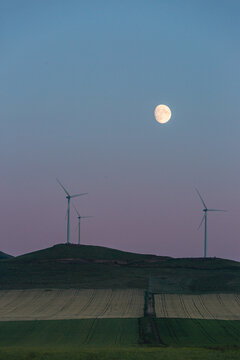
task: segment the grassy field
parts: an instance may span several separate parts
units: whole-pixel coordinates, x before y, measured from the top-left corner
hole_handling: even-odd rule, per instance
[[[90,349],[82,348],[72,350],[68,349],[63,350],[55,349],[56,350],[48,349],[43,350],[38,348],[28,349],[14,347],[12,348],[0,348],[0,360],[80,360],[239,360],[240,356],[240,351],[235,349],[215,350],[211,349],[191,348],[134,348],[130,347],[112,348],[111,347],[105,348],[94,348]]]
[[[107,289],[36,289],[30,290],[0,290],[0,321],[28,320],[71,319],[98,318],[138,318],[143,316],[144,302],[144,290],[136,289],[117,290]]]
[[[0,322],[0,347],[14,347],[47,348],[74,348],[84,346],[90,347],[113,346],[132,346],[138,344],[138,319],[83,319],[81,320],[57,320],[35,321],[24,321]]]
[[[169,346],[194,347],[219,347],[221,348],[240,347],[240,321],[212,320],[186,319],[178,319],[162,318],[157,320],[158,327],[160,336],[163,343]]]
[[[142,347],[139,342],[139,334],[138,319],[83,319],[81,320],[60,320],[0,322],[0,348],[7,347],[41,348],[61,348],[66,349],[82,347],[124,347],[129,346]],[[171,319],[163,318],[157,320],[160,338],[163,344],[168,346],[189,347],[209,347],[230,348],[239,347],[240,343],[240,321],[208,320],[186,319]]]
[[[168,347],[161,346],[157,348],[139,345],[138,319],[93,319],[73,320],[0,322],[0,360],[76,360],[153,360],[239,360],[240,356],[239,339],[240,322],[236,321],[195,320],[185,319],[165,319],[158,319],[159,331],[162,339]]]
[[[157,294],[154,296],[155,302],[155,306],[156,316],[162,318],[162,317],[173,318],[183,318],[206,319],[231,320],[240,320],[240,294],[214,294],[192,295],[168,294]]]

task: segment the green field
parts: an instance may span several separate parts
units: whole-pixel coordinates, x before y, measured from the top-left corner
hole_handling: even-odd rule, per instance
[[[235,349],[231,350],[219,350],[196,348],[134,348],[130,347],[112,348],[111,347],[105,348],[94,348],[90,349],[84,348],[63,350],[65,349],[40,349],[34,348],[30,349],[13,347],[14,348],[0,348],[0,360],[77,360],[239,360],[240,356],[240,351]]]
[[[231,347],[240,347],[240,321],[218,320],[180,319],[160,318],[157,321],[159,332],[162,342],[169,346],[194,347],[220,347],[224,348]]]
[[[132,346],[138,344],[138,319],[82,319],[80,320],[57,320],[35,321],[22,321],[0,322],[0,347],[10,347],[15,346],[28,347],[61,348],[59,347],[70,348],[74,348],[84,346],[96,347],[107,346]]]
[[[0,322],[0,348],[10,348],[14,347],[31,348],[40,349],[38,348],[65,350],[81,348],[104,348],[108,347],[113,348],[128,347],[145,348],[140,344],[138,319],[83,319],[81,320],[60,320]],[[208,320],[184,319],[172,319],[163,318],[157,319],[157,323],[161,340],[163,345],[176,347],[198,347],[219,348],[223,349],[239,347],[240,341],[240,321]]]

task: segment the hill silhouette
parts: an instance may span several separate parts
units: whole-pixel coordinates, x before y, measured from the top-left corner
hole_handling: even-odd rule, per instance
[[[153,255],[148,255],[140,254],[118,250],[101,246],[84,245],[66,244],[59,244],[52,247],[22,255],[15,258],[15,261],[23,261],[58,260],[75,261],[73,260],[92,261],[117,261],[121,262],[142,261],[159,261],[169,259],[169,257],[165,257]]]
[[[136,288],[147,289],[150,275],[151,275],[153,291],[157,293],[184,293],[188,294],[209,293],[227,293],[238,292],[240,287],[240,263],[235,261],[216,258],[174,258],[140,254],[121,251],[100,246],[59,244],[52,247],[5,260],[0,262],[0,289],[52,288]]]
[[[13,256],[5,253],[1,251],[0,252],[0,260],[8,259],[13,258]]]

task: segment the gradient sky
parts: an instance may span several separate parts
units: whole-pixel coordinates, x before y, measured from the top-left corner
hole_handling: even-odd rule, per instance
[[[238,0],[138,0],[134,1],[16,0],[0,0],[0,157],[1,173],[0,228],[1,250],[15,255],[66,242],[66,223],[65,218],[67,202],[62,190],[56,182],[57,176],[71,193],[88,192],[88,196],[76,199],[74,203],[82,214],[95,216],[82,222],[82,243],[107,246],[123,250],[179,257],[198,257],[203,255],[203,228],[197,231],[202,215],[202,205],[194,189],[198,188],[209,207],[228,209],[228,213],[209,213],[208,255],[240,260],[240,118],[240,69],[240,27],[239,18],[240,4]],[[166,104],[172,109],[172,119],[168,124],[160,125],[154,119],[153,112],[156,104]],[[77,243],[76,217],[72,210],[71,223],[71,241]]]

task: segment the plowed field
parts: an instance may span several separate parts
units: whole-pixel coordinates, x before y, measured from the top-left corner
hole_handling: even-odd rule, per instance
[[[176,318],[205,319],[228,320],[240,320],[240,294],[216,294],[194,295],[165,294],[164,294],[155,295],[155,304],[156,316],[159,318]]]
[[[33,320],[81,319],[106,318],[137,318],[143,316],[144,300],[144,291],[139,289],[119,290],[113,290],[109,289],[99,290],[92,289],[82,290],[77,289],[61,290],[56,289],[48,290],[35,289],[33,290],[0,290],[0,321]]]

